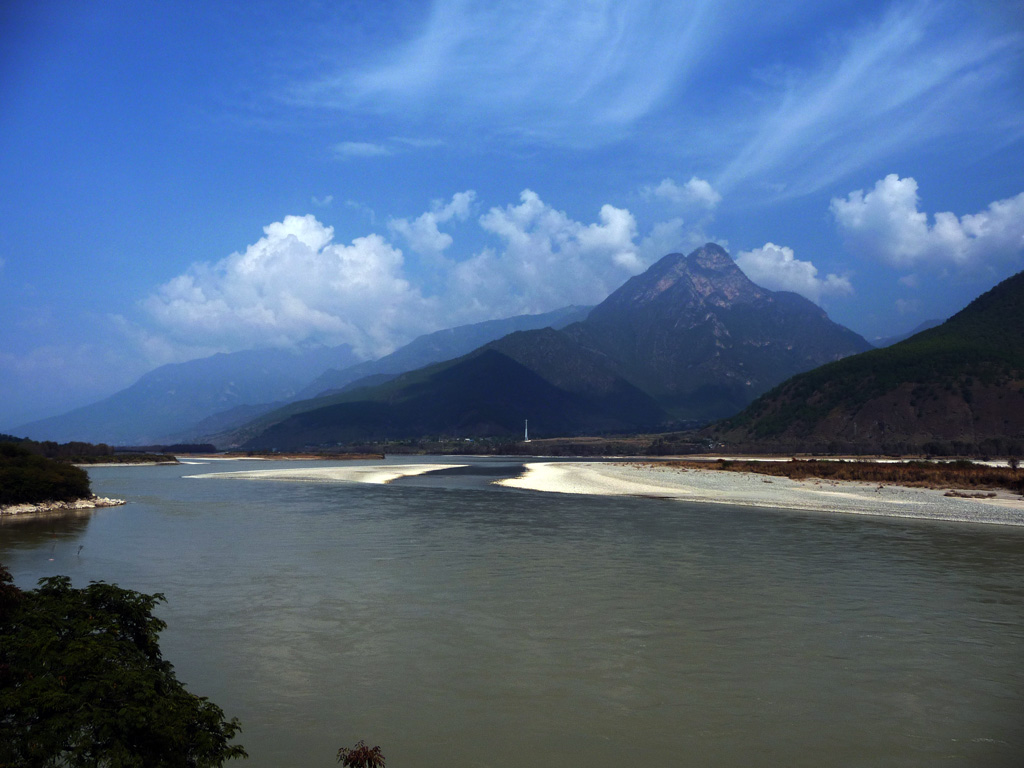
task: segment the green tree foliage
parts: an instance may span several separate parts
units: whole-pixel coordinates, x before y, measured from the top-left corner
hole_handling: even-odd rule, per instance
[[[97,581],[82,589],[72,588],[67,577],[44,578],[37,589],[23,592],[13,585],[9,572],[0,565],[0,768],[18,766],[28,768],[198,768],[221,765],[228,759],[248,756],[242,746],[230,743],[241,727],[237,719],[225,720],[223,711],[205,698],[190,694],[175,677],[172,665],[162,658],[157,637],[166,624],[152,615],[152,608],[165,598],[160,594],[147,595]]]
[[[385,768],[385,759],[379,746],[369,747],[361,739],[353,748],[343,747],[338,751],[337,761],[347,768]]]
[[[88,475],[85,471],[72,465],[58,462],[34,454],[20,445],[13,443],[0,443],[0,505],[5,505],[46,501],[68,501],[81,498],[87,498],[92,495]]]

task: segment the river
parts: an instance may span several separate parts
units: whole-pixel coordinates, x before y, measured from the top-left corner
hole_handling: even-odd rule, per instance
[[[129,500],[128,505],[77,515],[0,522],[0,557],[24,589],[46,575],[67,574],[78,587],[98,579],[168,596],[157,612],[168,624],[161,645],[189,690],[209,697],[244,725],[241,737],[254,768],[333,765],[336,750],[362,739],[381,746],[389,768],[448,766],[788,766],[1020,766],[1024,748],[1024,528],[800,513],[654,499],[561,496],[493,486],[488,481],[517,474],[518,461],[471,458],[469,468],[406,478],[384,485],[189,478],[203,472],[305,466],[295,462],[213,462],[201,465],[91,468],[94,492]]]

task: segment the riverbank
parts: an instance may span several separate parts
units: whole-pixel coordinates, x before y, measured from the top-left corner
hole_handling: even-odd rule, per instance
[[[215,478],[288,481],[295,482],[349,482],[375,484],[386,484],[397,479],[419,475],[439,470],[467,466],[463,464],[422,464],[367,465],[350,467],[319,467],[291,469],[250,470],[244,471],[209,473],[185,476],[193,479]]]
[[[785,477],[768,477],[760,474],[719,470],[712,468],[675,468],[659,464],[619,462],[533,462],[525,465],[523,474],[516,478],[497,481],[499,485],[543,492],[611,496],[643,496],[709,503],[836,513],[1024,526],[1024,497],[1000,491],[992,497],[983,499],[946,496],[943,490],[847,481],[813,479],[795,480]]]
[[[48,501],[0,506],[0,516],[31,514],[42,514],[119,506],[126,504],[125,500],[94,496],[93,497],[67,501]]]

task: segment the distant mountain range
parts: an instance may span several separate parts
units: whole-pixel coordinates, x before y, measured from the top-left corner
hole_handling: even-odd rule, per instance
[[[710,243],[688,255],[670,254],[619,288],[597,307],[568,307],[549,314],[508,318],[427,334],[379,360],[358,361],[348,347],[301,350],[252,350],[159,368],[110,398],[60,417],[27,424],[15,431],[39,439],[141,444],[202,440],[223,447],[289,450],[386,439],[517,437],[528,418],[532,437],[676,430],[720,420],[702,433],[734,450],[768,451],[1024,453],[1024,272],[1003,282],[946,322],[880,349],[833,321],[816,305],[793,293],[768,291],[751,282],[722,248]]]
[[[266,349],[224,353],[183,363],[162,366],[142,376],[135,384],[103,400],[56,417],[24,424],[13,431],[39,440],[105,442],[109,444],[132,445],[182,442],[236,428],[292,401],[307,398],[374,375],[380,380],[435,362],[458,357],[494,339],[519,330],[564,326],[585,317],[591,308],[573,306],[542,314],[519,316],[457,327],[421,336],[395,352],[377,360],[360,362],[349,346],[312,348],[304,350]]]
[[[689,255],[671,254],[625,284],[589,313],[587,318],[561,330],[519,331],[492,342],[460,358],[399,376],[393,379],[289,405],[219,439],[253,449],[294,450],[309,446],[356,441],[440,435],[455,437],[518,435],[527,417],[536,436],[669,428],[685,422],[702,422],[736,412],[759,394],[794,374],[872,347],[862,337],[830,321],[820,308],[797,294],[767,291],[751,283],[722,248],[710,243]]]
[[[559,329],[586,318],[593,307],[570,306],[547,313],[517,316],[450,328],[421,336],[390,354],[383,357],[344,368],[327,370],[298,393],[297,400],[335,393],[353,384],[381,383],[391,377],[435,363],[453,359],[463,355],[493,340],[518,331],[548,328]],[[365,381],[371,377],[378,377],[372,381]]]
[[[850,357],[792,378],[754,402],[749,408],[707,431],[709,435],[735,449],[774,450],[818,450],[827,452],[962,453],[1019,454],[1024,451],[1024,301],[1024,271],[1000,283],[943,324],[888,347]]]
[[[241,406],[290,399],[315,376],[327,368],[352,364],[359,360],[346,345],[338,347],[320,347],[306,350],[266,349],[217,354],[206,358],[162,366],[144,375],[133,385],[103,400],[59,416],[24,424],[12,431],[38,440],[67,441],[71,440],[122,445],[151,444],[176,441],[183,431],[212,414]]]
[[[942,324],[945,320],[936,318],[924,321],[908,332],[888,337],[879,337],[872,341],[873,346],[877,348],[884,348],[909,338],[921,332]]]

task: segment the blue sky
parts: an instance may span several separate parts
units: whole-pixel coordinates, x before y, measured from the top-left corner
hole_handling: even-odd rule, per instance
[[[1024,265],[1024,10],[1019,2],[630,2],[248,2],[244,3],[66,2],[12,0],[0,10],[0,430],[106,396],[159,364],[252,347],[348,343],[372,357],[436,328],[577,303],[593,303],[664,254],[715,240],[725,246],[751,278],[769,288],[796,290],[822,305],[833,318],[870,338],[903,332],[930,318],[947,316]]]

